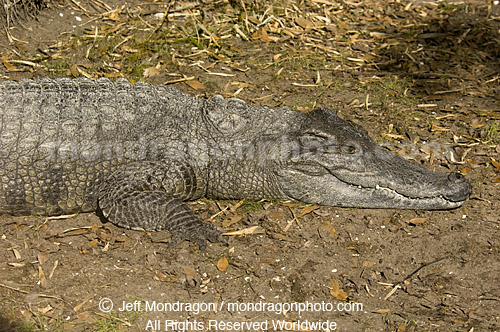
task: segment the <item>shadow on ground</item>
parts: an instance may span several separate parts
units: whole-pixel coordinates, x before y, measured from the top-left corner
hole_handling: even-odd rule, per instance
[[[494,79],[500,70],[500,43],[498,19],[493,18],[500,15],[500,6],[493,6],[475,7],[465,3],[458,6],[437,8],[437,4],[432,2],[426,2],[425,6],[430,7],[431,11],[423,12],[419,20],[404,9],[405,4],[401,4],[397,9],[391,12],[389,5],[387,10],[405,21],[405,25],[393,26],[386,20],[383,26],[381,38],[387,41],[384,47],[376,48],[375,51],[380,58],[376,69],[413,78],[415,84],[413,88],[415,92],[431,95],[437,91],[453,90],[457,88],[452,81],[476,81],[483,82]],[[490,97],[500,100],[500,89],[489,91]]]

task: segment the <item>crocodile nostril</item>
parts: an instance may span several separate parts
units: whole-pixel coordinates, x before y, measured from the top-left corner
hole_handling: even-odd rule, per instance
[[[462,181],[464,180],[464,176],[462,174],[458,173],[450,173],[448,176],[448,180],[454,182]]]

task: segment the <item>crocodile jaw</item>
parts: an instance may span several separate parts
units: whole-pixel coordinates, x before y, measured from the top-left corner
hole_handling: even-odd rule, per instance
[[[462,199],[454,201],[447,198],[443,195],[431,196],[411,197],[400,194],[397,190],[380,186],[372,187],[366,187],[350,184],[341,180],[330,173],[316,176],[312,178],[308,175],[293,169],[288,169],[280,173],[280,178],[294,179],[291,181],[281,181],[281,187],[287,198],[308,203],[312,203],[329,206],[347,207],[407,209],[424,210],[443,210],[456,208],[461,206],[465,201],[468,194]],[[294,183],[303,183],[300,189],[295,188]],[[469,191],[470,194],[470,189],[464,189]]]

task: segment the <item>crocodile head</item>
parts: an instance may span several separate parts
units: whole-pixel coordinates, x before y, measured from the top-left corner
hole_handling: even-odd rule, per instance
[[[415,162],[406,160],[376,145],[363,128],[343,120],[330,111],[323,109],[317,109],[308,114],[299,131],[294,151],[289,153],[276,172],[280,186],[287,197],[300,201],[332,206],[374,208],[423,209],[430,210],[455,208],[461,206],[471,193],[471,184],[459,173],[440,173],[432,171]]]

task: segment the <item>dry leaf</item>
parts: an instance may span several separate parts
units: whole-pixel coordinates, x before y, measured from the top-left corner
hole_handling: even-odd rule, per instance
[[[258,30],[252,34],[252,39],[257,40],[261,40],[265,42],[271,42],[274,40],[269,37],[267,32],[265,28],[263,26],[262,28]]]
[[[322,239],[326,239],[333,238],[334,240],[338,240],[338,235],[333,224],[329,221],[325,221],[318,229],[319,234]]]
[[[52,315],[44,315],[46,314],[50,312],[50,311],[54,309],[51,305],[48,305],[44,307],[39,307],[37,310],[37,311],[45,316],[49,317]]]
[[[45,276],[45,274],[41,266],[39,264],[38,269],[38,273],[40,285],[42,288],[46,288],[47,286],[47,280]]]
[[[20,253],[16,248],[12,248],[12,251],[16,259],[20,260],[22,257]]]
[[[367,268],[370,269],[374,267],[375,263],[373,262],[368,261],[364,261],[363,264],[363,268]]]
[[[202,83],[196,80],[192,80],[184,82],[193,89],[195,90],[206,89],[205,85]]]
[[[117,242],[124,242],[131,241],[131,238],[126,235],[127,234],[122,234],[122,235],[115,237],[114,241]]]
[[[229,265],[229,263],[226,257],[224,256],[222,256],[217,262],[216,267],[217,265],[218,270],[222,272],[226,272],[227,269]]]
[[[262,260],[261,258],[261,263],[271,264],[276,262],[277,260],[274,258],[263,258]]]
[[[112,238],[111,234],[108,233],[103,231],[99,234],[99,238],[104,241],[110,241]]]
[[[390,309],[378,309],[373,311],[374,313],[385,314],[391,311]]]
[[[59,260],[55,260],[55,261],[51,270],[49,274],[49,279],[52,279],[54,273],[59,263]]]
[[[279,220],[283,218],[284,216],[284,212],[282,211],[276,211],[278,212],[269,213],[268,216],[273,219]]]
[[[145,78],[154,77],[152,76],[157,76],[160,72],[160,71],[156,66],[154,67],[149,67],[144,69],[143,75]]]
[[[319,216],[325,217],[330,216],[330,213],[325,210],[319,209],[317,209],[313,211],[314,213],[315,214]]]
[[[462,175],[467,175],[471,170],[471,168],[467,166],[465,166],[459,169],[460,173],[464,174]]]
[[[183,266],[182,268],[185,274],[190,276],[194,276],[196,274],[196,270],[194,268],[187,266]]]
[[[347,25],[344,21],[343,23],[342,21],[338,23],[338,27],[344,30],[349,30],[349,25]]]
[[[3,56],[2,54],[1,59],[4,65],[7,70],[7,72],[18,71],[17,67],[11,64],[8,59],[4,54]]]
[[[260,25],[262,23],[259,19],[254,16],[249,16],[248,19],[250,22],[256,25]]]
[[[89,317],[89,313],[86,311],[81,313],[80,313],[76,315],[76,318],[79,319],[87,319]]]
[[[122,50],[126,52],[133,53],[137,53],[138,51],[138,49],[125,45],[121,47]]]
[[[68,232],[63,235],[65,236],[76,236],[89,233],[88,232],[88,230],[84,229],[76,229],[78,230],[73,230]]]
[[[76,78],[77,76],[78,78],[79,74],[78,68],[76,64],[74,64],[70,67],[69,71],[72,76]]]
[[[77,312],[80,311],[80,310],[83,306],[85,304],[95,296],[92,295],[90,295],[81,302],[75,306],[73,307],[73,311]]]
[[[123,74],[119,72],[115,72],[111,73],[105,73],[104,76],[108,78],[119,78],[123,77]]]
[[[98,239],[93,239],[95,240],[90,241],[88,244],[89,247],[93,247],[97,245],[98,243]]]
[[[242,216],[240,215],[236,215],[232,216],[223,220],[222,225],[223,228],[226,229],[239,222],[242,218]]]
[[[167,275],[160,271],[157,271],[153,277],[153,280],[164,282],[173,282],[177,280],[177,277],[174,275]]]
[[[269,235],[274,239],[276,239],[282,241],[293,242],[293,240],[289,237],[283,234],[278,233],[274,232],[271,232]]]
[[[484,123],[472,123],[471,125],[470,123],[470,127],[473,129],[476,129],[481,128],[487,125]]]
[[[105,245],[102,249],[103,252],[107,252],[109,250],[109,246],[110,246],[109,242],[105,242],[107,243]]]
[[[299,214],[299,217],[304,217],[302,216],[306,215],[319,208],[319,206],[317,205],[310,205],[312,206],[307,206],[302,209]]]
[[[118,8],[110,12],[109,16],[107,18],[114,21],[118,21],[120,20],[119,15],[120,9]]]
[[[38,253],[37,257],[38,261],[39,264],[42,265],[46,262],[47,262],[48,258],[45,254],[41,253]]]
[[[22,267],[26,266],[26,263],[8,263],[9,266],[18,267]]]
[[[421,224],[427,221],[429,219],[427,218],[415,218],[408,220],[407,223],[412,224]]]
[[[498,170],[500,170],[500,162],[497,161],[493,159],[491,159],[491,164]]]
[[[307,19],[301,17],[297,17],[295,20],[296,24],[297,24],[301,27],[305,29],[309,28],[313,28],[315,25],[314,23]]]
[[[333,277],[331,280],[332,286],[330,289],[330,294],[338,300],[342,301],[346,301],[347,299],[347,295],[345,291],[340,288],[340,283],[336,280]]]
[[[245,235],[256,234],[260,234],[264,233],[264,229],[263,229],[259,226],[254,226],[250,227],[236,231],[231,232],[227,232],[222,235]]]

